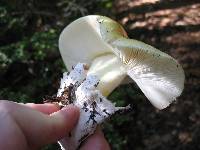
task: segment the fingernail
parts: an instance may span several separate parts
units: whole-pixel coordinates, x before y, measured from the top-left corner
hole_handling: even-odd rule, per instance
[[[74,117],[71,119],[76,118],[78,118],[79,114],[79,108],[71,104],[69,105],[68,105],[64,107],[61,109],[61,114],[62,112],[64,116],[69,117]]]
[[[66,106],[61,109],[61,110],[65,110],[63,111],[68,110],[72,110],[79,111],[79,108],[76,106],[72,104],[70,104]]]

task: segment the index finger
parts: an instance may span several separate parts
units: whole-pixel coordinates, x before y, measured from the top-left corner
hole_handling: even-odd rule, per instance
[[[58,105],[54,104],[47,103],[43,104],[38,104],[30,103],[26,103],[28,104],[23,104],[26,106],[41,112],[47,114],[51,114],[60,110],[60,107]]]

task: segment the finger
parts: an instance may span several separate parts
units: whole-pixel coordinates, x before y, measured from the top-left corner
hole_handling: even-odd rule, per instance
[[[85,142],[84,144],[83,142],[83,145],[80,150],[95,150],[93,149],[98,150],[110,150],[110,147],[104,136],[104,135],[99,127],[98,127],[94,134],[89,137]]]
[[[42,146],[56,141],[60,139],[70,132],[75,125],[78,119],[79,113],[79,109],[71,105],[68,106],[59,111],[54,113],[50,116],[29,108],[23,105],[19,105],[15,103],[12,103],[11,107],[9,107],[12,116],[24,134],[27,140],[27,143],[33,147],[37,148]]]
[[[60,107],[58,105],[54,104],[50,104],[46,103],[47,104],[41,104],[27,103],[28,104],[24,104],[24,105],[34,109],[41,112],[46,114],[50,114],[60,110]]]

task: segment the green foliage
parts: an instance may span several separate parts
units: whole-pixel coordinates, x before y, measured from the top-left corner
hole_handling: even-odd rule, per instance
[[[92,1],[80,0],[82,1],[74,0],[73,1],[67,0],[63,0],[51,1],[47,0],[41,1],[37,0],[25,1],[27,0],[9,1],[10,0],[0,2],[0,77],[0,99],[7,99],[19,102],[28,103],[26,102],[42,103],[42,98],[46,95],[52,95],[56,93],[61,75],[66,70],[59,53],[57,42],[61,31],[65,25],[77,18],[89,14],[99,14],[108,16],[112,16],[112,0],[96,0]],[[124,125],[128,120],[129,116],[125,117],[118,117],[110,121],[115,125],[109,123],[105,124],[106,136],[114,149],[122,149],[126,144],[126,140],[125,136],[121,136],[117,129]],[[127,105],[123,99],[124,93],[117,90],[109,98],[116,102],[118,106],[122,106]],[[43,149],[45,150],[58,149],[58,145],[49,145]]]
[[[57,75],[61,72],[64,67],[60,59],[56,61],[52,62],[50,61],[60,57],[57,47],[57,32],[51,28],[49,31],[41,32],[35,32],[30,39],[26,37],[21,41],[4,46],[0,47],[1,54],[0,57],[2,62],[1,67],[2,71],[4,69],[3,73],[1,72],[2,77],[8,78],[8,82],[4,81],[3,84],[4,86],[2,91],[1,89],[1,96],[6,99],[11,99],[15,100],[16,99],[27,100],[32,97],[37,98],[41,98],[44,93],[39,91],[39,89],[44,92],[43,88],[49,86],[50,88],[53,81],[54,75],[50,75],[55,71],[59,71],[54,74]],[[35,93],[39,93],[36,96]]]

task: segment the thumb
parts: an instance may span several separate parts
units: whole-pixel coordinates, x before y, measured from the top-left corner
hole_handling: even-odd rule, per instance
[[[78,120],[79,114],[79,109],[76,107],[72,105],[68,105],[59,111],[54,113],[50,115],[49,125],[49,129],[47,128],[48,131],[52,131],[48,134],[48,143],[52,141],[53,142],[57,141],[70,133],[71,131],[75,126]],[[44,138],[46,138],[45,136]]]
[[[70,132],[76,124],[78,120],[79,114],[79,110],[76,106],[69,105],[58,111],[50,115],[47,115],[37,111],[21,105],[13,104],[12,107],[12,116],[20,128],[26,138],[28,146],[32,148],[38,148],[44,145],[58,141],[60,139],[66,135],[70,133]]]

